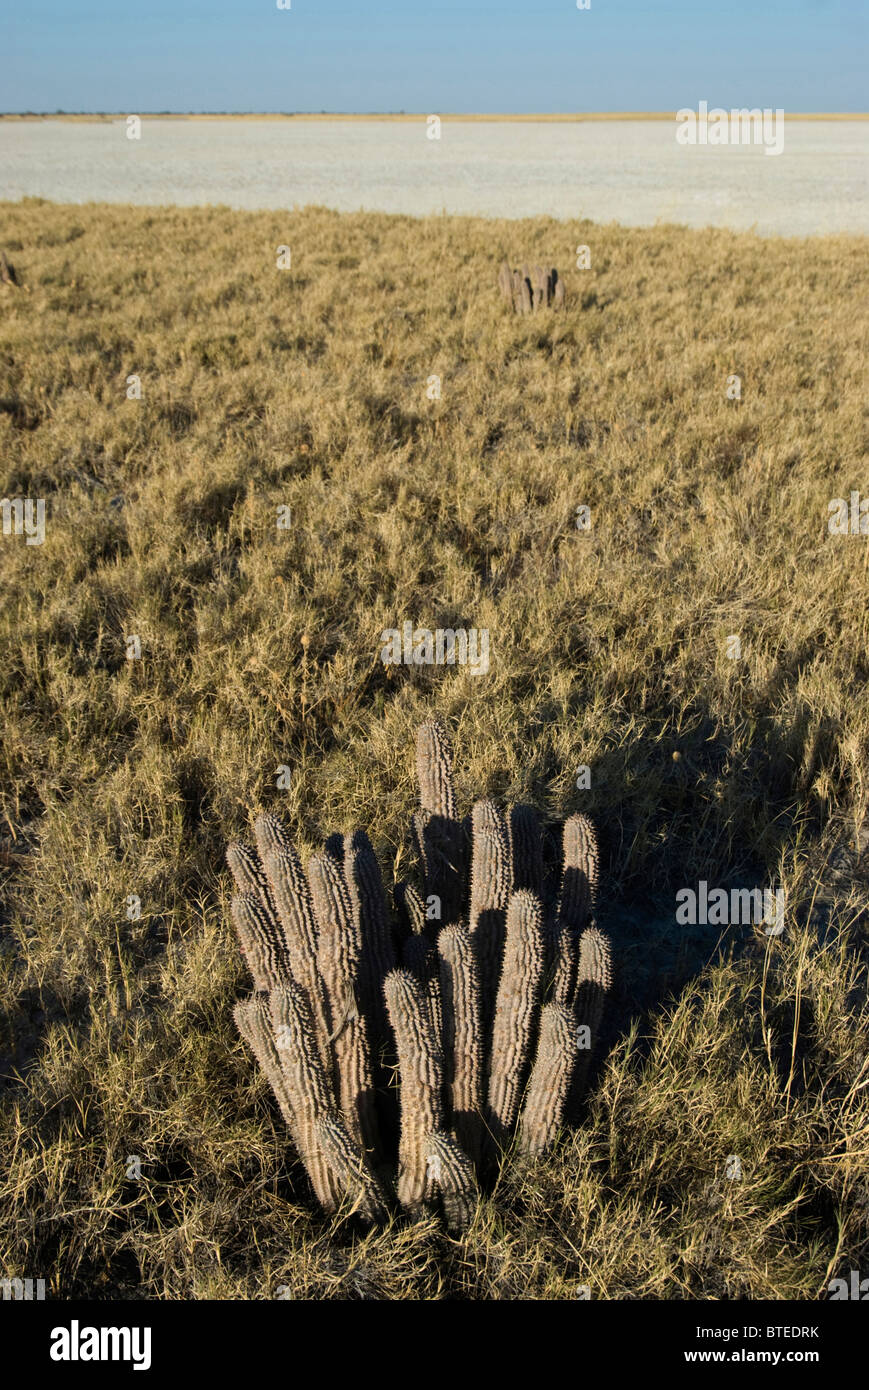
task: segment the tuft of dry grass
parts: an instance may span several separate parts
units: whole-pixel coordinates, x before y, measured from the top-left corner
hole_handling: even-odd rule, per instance
[[[46,499],[45,544],[0,534],[3,741],[0,747],[0,1277],[45,1277],[52,1295],[103,1298],[572,1298],[819,1298],[834,1274],[867,1265],[869,1095],[865,892],[869,538],[828,534],[829,500],[865,490],[865,239],[837,237],[793,242],[715,231],[358,214],[61,206],[33,199],[3,206],[2,242],[21,283],[0,293],[0,496]],[[461,1241],[429,1221],[367,1233],[318,1214],[269,1096],[234,1035],[231,1008],[245,981],[229,932],[223,850],[261,810],[277,811],[309,852],[329,829],[365,826],[392,877],[413,867],[403,832],[414,806],[413,728],[434,712],[452,729],[462,804],[484,796],[535,805],[547,821],[586,810],[603,829],[601,921],[620,938],[617,1019],[581,1125],[538,1163],[511,1157]],[[703,880],[724,886],[776,882],[789,890],[784,936],[675,927],[674,891]],[[489,629],[491,670],[382,665],[380,634],[400,623]],[[568,270],[565,311],[520,319],[499,302],[495,277],[503,257],[572,266],[579,243],[591,246],[592,270]],[[730,374],[742,377],[742,400],[726,398]],[[277,269],[278,246],[292,247],[292,269]],[[577,506],[591,508],[591,530],[576,528]],[[141,660],[125,657],[130,634],[141,638]],[[579,766],[591,767],[590,789],[575,788]]]

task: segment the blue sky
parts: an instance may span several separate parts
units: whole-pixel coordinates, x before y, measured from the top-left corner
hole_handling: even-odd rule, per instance
[[[612,110],[674,111],[704,99],[711,105],[781,107],[786,111],[867,111],[868,32],[866,0],[693,0],[591,0],[591,9],[579,11],[574,0],[293,0],[291,10],[279,10],[274,0],[39,0],[5,0],[2,9],[3,59],[0,65],[0,110],[202,111],[206,110],[280,111],[549,112]]]

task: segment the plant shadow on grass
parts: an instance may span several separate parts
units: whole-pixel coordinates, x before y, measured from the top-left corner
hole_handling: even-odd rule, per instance
[[[783,731],[771,715],[757,715],[757,737],[748,751],[739,748],[733,730],[724,729],[702,702],[693,703],[690,739],[665,736],[651,748],[639,741],[604,751],[595,761],[590,789],[574,796],[568,814],[581,809],[596,823],[601,861],[596,923],[611,940],[613,983],[589,1074],[590,1093],[611,1050],[636,1022],[639,1026],[636,1053],[641,1058],[650,1052],[653,1016],[719,960],[737,960],[748,950],[762,949],[766,925],[756,914],[746,921],[744,908],[730,923],[677,922],[678,890],[725,889],[731,903],[734,891],[776,889],[780,864],[799,842],[803,848],[818,843],[824,824],[804,796],[805,769],[829,748],[836,732],[828,721],[813,727],[807,710],[801,706],[790,728]],[[549,877],[561,857],[560,822],[545,826],[544,857]],[[828,930],[829,910],[812,901],[812,928],[821,942]],[[661,729],[684,726],[685,709],[663,711]],[[744,798],[754,808],[734,834],[734,804]],[[564,710],[541,706],[536,713],[541,723],[565,717]],[[791,919],[796,926],[807,920],[808,905],[798,905]],[[804,1001],[800,1033],[810,1032],[809,1005]]]

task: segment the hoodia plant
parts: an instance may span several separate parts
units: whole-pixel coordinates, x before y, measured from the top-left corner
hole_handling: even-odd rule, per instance
[[[255,993],[235,1005],[235,1021],[268,1080],[319,1203],[329,1213],[345,1207],[376,1223],[397,1206],[414,1215],[441,1207],[451,1229],[462,1230],[473,1217],[479,1187],[513,1141],[528,1156],[545,1150],[582,1097],[611,981],[610,942],[593,922],[599,866],[595,833],[589,818],[575,814],[564,824],[562,863],[556,884],[545,882],[542,829],[533,810],[517,805],[505,816],[490,799],[478,801],[466,821],[458,818],[449,743],[439,722],[427,722],[418,731],[416,755],[421,804],[412,824],[420,859],[421,885],[396,883],[390,913],[376,856],[365,832],[331,837],[305,870],[280,820],[265,814],[254,823],[256,847],[233,843],[226,854],[237,886],[231,913],[253,980]]]
[[[498,286],[502,297],[519,314],[530,314],[547,307],[561,309],[566,301],[564,283],[555,267],[536,265],[532,268],[525,264],[519,269],[512,269],[505,259],[499,269]]]

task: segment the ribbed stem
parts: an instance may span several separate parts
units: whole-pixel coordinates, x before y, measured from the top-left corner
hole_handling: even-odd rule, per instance
[[[588,1046],[581,1045],[567,1103],[568,1117],[576,1118],[586,1090],[591,1065],[600,1040],[601,1025],[612,982],[611,947],[609,939],[597,927],[589,927],[582,934],[579,941],[576,987],[573,1002],[573,1011],[577,1028],[588,1028],[588,1035],[581,1035],[581,1043],[588,1042]]]
[[[595,905],[597,891],[599,858],[596,833],[592,820],[581,814],[576,814],[565,822],[563,836],[563,866],[559,913],[560,918],[576,932],[581,931],[586,925]]]
[[[373,1149],[376,1140],[373,1085],[365,1020],[358,1007],[356,985],[360,951],[349,895],[341,867],[330,853],[311,857],[308,874],[318,927],[318,964],[329,1008],[330,1040],[335,1067],[335,1087],[341,1111],[351,1137],[366,1150]]]
[[[443,1132],[433,1132],[426,1135],[424,1151],[428,1177],[436,1192],[440,1194],[448,1227],[456,1233],[466,1230],[472,1220],[478,1196],[474,1165],[469,1157],[450,1135]]]
[[[454,820],[456,814],[453,781],[453,763],[452,750],[445,731],[439,719],[422,723],[417,732],[417,768],[421,807],[432,815]]]
[[[418,1210],[432,1193],[427,1168],[425,1143],[428,1135],[442,1128],[442,1109],[441,1094],[443,1074],[441,1052],[434,1033],[428,1002],[422,985],[411,972],[402,969],[391,972],[385,983],[386,1002],[395,1037],[399,1063],[401,1123],[397,1193],[401,1205],[411,1211]]]
[[[283,934],[274,915],[257,895],[250,893],[232,897],[231,913],[242,950],[254,980],[256,991],[267,991],[284,983],[292,978],[290,960]]]
[[[512,867],[512,888],[517,889],[525,888],[539,895],[543,894],[543,852],[541,826],[536,812],[530,806],[516,805],[511,810],[509,820],[509,833]]]
[[[483,1022],[486,1027],[490,1021],[499,977],[503,947],[506,910],[511,888],[511,868],[509,839],[503,818],[492,800],[483,800],[474,804],[472,816],[472,850],[470,916],[470,929],[477,960]]]
[[[480,1156],[484,1053],[478,977],[475,955],[469,929],[465,924],[452,924],[441,932],[438,942],[443,1022],[443,1040],[447,1109],[460,1144],[476,1164]]]
[[[551,982],[549,993],[550,1002],[566,1007],[570,1006],[574,994],[578,947],[576,933],[563,921],[559,919],[553,923],[549,936],[551,955],[549,966]]]
[[[317,1138],[316,1127],[318,1120],[335,1109],[335,1101],[330,1078],[322,1066],[316,1033],[305,990],[296,983],[284,988],[272,990],[269,998],[270,1014],[278,1059],[299,1121],[301,1150],[310,1172],[317,1174],[317,1183],[329,1186],[337,1203],[338,1192]]]
[[[368,1166],[361,1152],[348,1133],[341,1117],[335,1113],[320,1116],[315,1128],[315,1137],[339,1189],[351,1202],[350,1216],[357,1210],[372,1223],[384,1222],[388,1215],[385,1196],[380,1185]]]
[[[289,842],[276,849],[274,834],[270,834],[267,841],[264,836],[261,851],[283,933],[293,978],[305,989],[316,1030],[319,1050],[324,1067],[331,1070],[331,1052],[329,1046],[329,1014],[317,960],[317,927],[310,889],[298,855]]]
[[[528,1155],[538,1154],[550,1145],[561,1122],[567,1095],[577,1058],[577,1037],[575,1020],[571,1009],[555,1004],[546,1004],[542,1010],[536,1057],[531,1073],[520,1123],[519,1148]]]
[[[504,1140],[515,1122],[518,1111],[525,1068],[531,1046],[544,960],[544,945],[542,929],[542,906],[537,896],[525,890],[512,894],[508,907],[504,959],[495,1008],[488,1096],[489,1123],[496,1138]]]
[[[309,1057],[303,1042],[295,1071],[289,1061],[289,1032],[275,1029],[274,995],[290,993],[276,990],[270,998],[260,993],[236,1005],[234,1016],[239,1031],[251,1047],[275,1095],[296,1149],[306,1169],[317,1199],[326,1211],[334,1211],[340,1196],[332,1174],[312,1131],[315,1104],[328,1098],[328,1090],[319,1085],[315,1069],[312,1077],[305,1067]],[[292,1006],[284,1013],[279,1002],[277,1006],[281,1024],[291,1024]],[[303,1024],[296,1034],[305,1032]]]
[[[380,869],[368,836],[361,830],[345,837],[345,858],[344,869],[356,936],[359,944],[358,977],[360,1005],[366,1020],[372,1053],[377,1055],[386,1037],[387,1023],[383,992],[383,981],[396,962]]]

